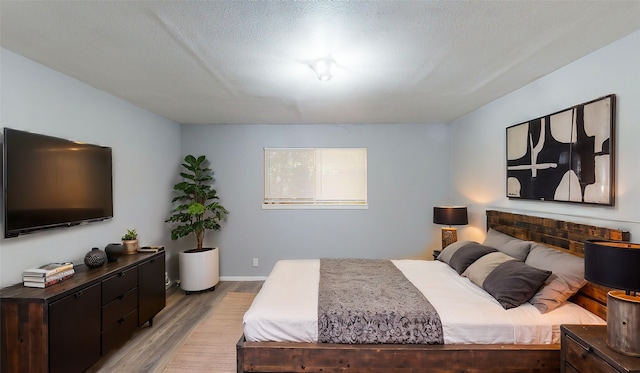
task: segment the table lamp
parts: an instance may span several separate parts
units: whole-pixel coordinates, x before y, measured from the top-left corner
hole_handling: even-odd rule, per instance
[[[461,206],[448,207],[440,206],[433,208],[433,223],[436,224],[448,225],[448,228],[442,228],[442,249],[443,249],[450,244],[457,241],[457,230],[454,226],[452,229],[451,225],[464,225],[468,224],[467,207]]]
[[[591,282],[618,290],[609,291],[607,295],[607,345],[614,351],[631,356],[640,357],[640,295],[636,292],[640,292],[640,244],[595,240],[587,240],[584,245],[585,279]]]

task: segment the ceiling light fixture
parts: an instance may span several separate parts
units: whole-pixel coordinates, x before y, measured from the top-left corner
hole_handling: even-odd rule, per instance
[[[310,66],[315,73],[318,79],[322,81],[327,81],[331,79],[333,75],[333,71],[336,65],[336,63],[334,59],[330,57],[327,57],[316,60]]]

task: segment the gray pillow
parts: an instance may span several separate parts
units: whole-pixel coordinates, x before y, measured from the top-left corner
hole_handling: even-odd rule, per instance
[[[454,252],[449,263],[450,266],[460,274],[464,272],[468,267],[478,259],[483,256],[492,252],[496,252],[497,250],[491,247],[485,246],[475,243],[468,243],[461,248]]]
[[[506,309],[517,307],[526,302],[531,298],[544,283],[547,278],[551,275],[551,271],[545,271],[531,267],[517,260],[510,260],[500,264],[488,275],[483,284],[483,288],[490,294]]]
[[[450,260],[453,254],[462,247],[470,243],[475,243],[477,242],[469,241],[457,241],[445,247],[441,253],[439,255],[437,259],[448,264],[450,263]]]
[[[532,304],[542,313],[548,312],[556,308],[577,292],[588,282],[584,278],[584,259],[579,257],[550,248],[542,244],[534,244],[525,262],[528,266],[544,270],[552,271],[552,275],[547,279],[545,284],[528,302]]]
[[[508,255],[501,252],[493,252],[483,256],[470,265],[461,276],[467,277],[476,285],[482,288],[486,278],[497,266],[507,261],[516,259]]]
[[[500,251],[521,261],[525,261],[533,242],[529,241],[525,241],[502,233],[491,228],[487,233],[486,237],[482,244],[486,246],[494,247]]]

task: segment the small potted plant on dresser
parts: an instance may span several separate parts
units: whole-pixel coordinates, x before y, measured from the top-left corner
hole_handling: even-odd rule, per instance
[[[173,189],[177,195],[172,199],[172,203],[179,202],[166,222],[177,223],[171,231],[171,239],[174,240],[192,234],[196,237],[197,247],[179,253],[180,287],[188,294],[193,291],[214,289],[219,280],[219,257],[218,248],[204,247],[204,235],[207,230],[218,231],[221,227],[220,223],[229,212],[217,202],[219,198],[216,191],[211,185],[213,181],[213,172],[208,166],[208,161],[204,155],[197,157],[187,154],[182,165],[187,171],[179,173],[184,180],[176,184]]]
[[[126,233],[122,236],[122,240],[124,247],[124,254],[136,254],[138,247],[138,235],[135,229],[128,229]]]

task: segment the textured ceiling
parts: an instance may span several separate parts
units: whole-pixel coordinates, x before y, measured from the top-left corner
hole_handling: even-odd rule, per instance
[[[3,47],[179,123],[207,124],[228,123],[426,123],[451,121],[640,28],[640,1],[400,1],[81,1],[0,1],[0,42]],[[338,64],[332,81],[318,81],[308,64],[329,54]]]

